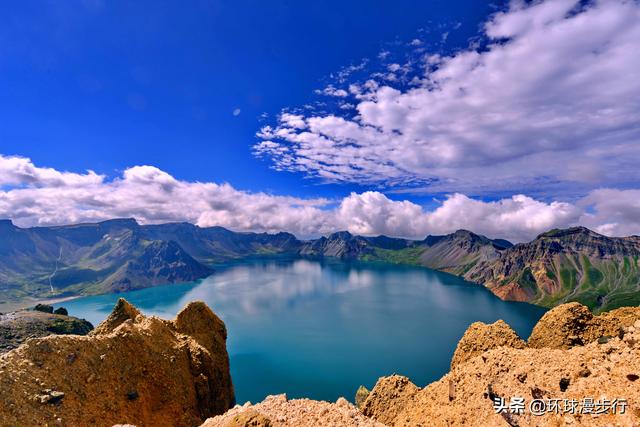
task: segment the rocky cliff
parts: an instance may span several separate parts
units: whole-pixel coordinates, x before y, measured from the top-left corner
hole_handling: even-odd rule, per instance
[[[601,311],[625,305],[640,305],[640,265],[638,261],[640,254],[640,237],[609,238],[582,227],[577,227],[564,230],[553,230],[539,236],[531,242],[517,245],[502,252],[501,256],[495,259],[481,262],[464,274],[465,279],[483,284],[502,299],[529,302],[549,307],[568,301],[578,301],[597,311]]]
[[[290,233],[239,233],[219,227],[202,228],[186,223],[140,225],[131,219],[118,219],[98,223],[53,227],[18,228],[9,221],[0,221],[0,310],[8,310],[31,305],[40,299],[123,291],[161,284],[192,281],[209,275],[216,263],[249,256],[284,253],[306,257],[331,257],[347,260],[378,261],[422,266],[455,274],[485,286],[502,299],[529,302],[548,307],[577,300],[598,312],[626,305],[640,305],[640,237],[610,238],[581,227],[545,232],[531,242],[514,245],[505,240],[489,238],[464,230],[441,236],[429,236],[423,240],[411,240],[381,236],[374,237],[358,236],[343,230],[314,240],[300,241]]]
[[[593,316],[585,306],[575,303],[560,306],[546,313],[536,326],[527,344],[520,340],[503,322],[492,325],[473,325],[465,334],[458,346],[450,372],[438,381],[423,388],[417,387],[404,377],[393,376],[380,379],[363,405],[363,414],[389,426],[441,426],[458,425],[481,426],[541,426],[545,425],[626,426],[640,425],[640,389],[637,382],[640,377],[640,307],[615,310],[602,316]],[[525,405],[523,411],[496,410],[496,402],[509,405],[513,397],[523,397]],[[541,415],[534,414],[529,406],[533,400],[540,400],[547,407]],[[611,407],[616,402],[616,414]]]
[[[493,240],[466,230],[459,230],[454,233],[443,236],[428,236],[420,247],[424,248],[419,257],[420,265],[458,275],[463,275],[480,263],[491,262],[499,259],[503,252],[512,246],[510,242],[503,240]]]
[[[87,335],[93,328],[92,324],[85,320],[70,316],[59,310],[55,314],[52,307],[48,306],[49,310],[20,310],[15,312],[0,314],[0,353],[4,353],[17,347],[29,338],[36,338],[54,334]]]
[[[111,426],[115,424],[131,424],[141,426],[197,426],[209,416],[223,413],[234,404],[234,393],[229,371],[225,324],[202,302],[189,303],[172,322],[141,315],[137,309],[121,299],[110,316],[87,336],[57,335],[29,340],[18,348],[0,356],[0,426],[38,425],[87,426]]]
[[[288,400],[285,395],[271,396],[256,405],[237,406],[225,414],[207,420],[202,427],[235,427],[258,426],[266,427],[341,426],[469,426],[473,427],[498,426],[639,426],[640,420],[640,307],[626,307],[596,317],[584,305],[573,303],[562,305],[546,313],[535,327],[529,340],[525,343],[503,320],[490,325],[478,322],[470,326],[460,341],[453,357],[451,371],[438,381],[421,388],[407,378],[396,375],[381,378],[369,394],[362,387],[358,392],[360,398],[366,396],[359,409],[340,398],[334,403],[300,399]],[[523,398],[524,408],[519,411],[516,400],[511,398]],[[538,406],[530,407],[534,400],[543,404],[543,410]]]

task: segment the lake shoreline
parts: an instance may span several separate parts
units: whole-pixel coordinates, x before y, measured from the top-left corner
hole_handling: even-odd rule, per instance
[[[55,298],[42,298],[28,299],[18,302],[4,302],[0,303],[0,313],[5,313],[18,311],[32,308],[38,304],[46,304],[51,305],[58,304],[84,297],[83,295],[76,295],[72,296],[63,297]]]
[[[421,384],[428,384],[447,372],[456,343],[472,322],[492,323],[503,318],[525,339],[546,309],[525,303],[502,301],[485,288],[453,275],[419,266],[383,262],[355,261],[343,262],[337,259],[306,259],[298,257],[260,257],[231,263],[207,278],[193,282],[152,287],[120,293],[88,296],[68,302],[65,306],[72,314],[97,324],[108,316],[119,298],[124,298],[146,315],[170,320],[190,301],[203,301],[225,322],[229,336],[228,347],[238,403],[260,401],[270,394],[286,393],[293,398],[309,398],[334,401],[340,396],[351,395],[361,384],[371,388],[380,376],[397,371]],[[369,363],[361,364],[361,355],[368,355]]]

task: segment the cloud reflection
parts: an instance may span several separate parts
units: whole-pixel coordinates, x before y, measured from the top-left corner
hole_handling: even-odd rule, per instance
[[[192,289],[182,297],[179,304],[195,300],[209,301],[217,309],[227,313],[253,315],[269,312],[293,306],[307,300],[348,292],[370,286],[375,283],[375,275],[370,271],[353,268],[327,268],[318,262],[306,260],[297,260],[287,263],[270,262],[248,266],[240,266],[219,272],[203,280],[201,284]]]

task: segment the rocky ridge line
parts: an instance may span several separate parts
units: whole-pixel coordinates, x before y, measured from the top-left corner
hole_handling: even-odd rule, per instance
[[[540,426],[544,425],[627,426],[640,426],[640,389],[637,381],[640,376],[640,307],[626,307],[594,317],[586,307],[576,303],[559,306],[547,312],[535,327],[527,343],[521,339],[502,321],[489,325],[478,323],[471,326],[460,340],[452,361],[452,370],[439,380],[423,388],[417,387],[405,377],[395,376],[380,378],[361,408],[364,414],[389,426],[441,426],[458,425],[481,426]],[[625,399],[627,406],[625,413],[612,414],[557,413],[553,411],[540,415],[533,415],[528,408],[521,414],[504,411],[496,414],[494,398],[503,398],[508,402],[511,397],[524,397],[526,406],[534,399],[567,401],[587,399]]]
[[[453,357],[451,371],[438,381],[421,389],[407,378],[397,375],[380,378],[371,392],[361,387],[356,394],[359,409],[340,398],[336,403],[300,399],[288,400],[285,395],[271,396],[258,404],[237,406],[225,414],[207,420],[202,427],[226,427],[359,426],[514,426],[639,426],[640,420],[640,307],[626,307],[595,316],[583,305],[572,303],[553,308],[541,318],[526,343],[503,320],[490,325],[478,322],[471,325],[460,341]],[[524,397],[527,405],[532,399],[574,399],[578,401],[586,397],[615,399],[626,398],[627,406],[625,414],[557,414],[552,412],[536,417],[526,410],[521,414],[496,413],[493,398]]]

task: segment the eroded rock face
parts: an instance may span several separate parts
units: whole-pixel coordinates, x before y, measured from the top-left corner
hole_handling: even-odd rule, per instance
[[[542,347],[567,349],[576,345],[581,345],[585,344],[583,338],[587,332],[593,316],[589,309],[583,304],[575,303],[564,304],[549,311],[540,319],[533,329],[528,341],[528,345],[533,348],[544,348]]]
[[[568,300],[579,301],[598,311],[604,311],[625,305],[628,296],[637,295],[638,289],[637,285],[640,280],[638,258],[640,254],[640,240],[637,236],[623,237],[607,237],[583,227],[574,227],[562,230],[554,229],[540,235],[531,242],[518,244],[502,251],[499,258],[479,263],[464,273],[464,277],[470,281],[483,284],[497,296],[506,300],[524,301],[548,307],[552,307]]]
[[[223,415],[208,419],[201,427],[311,427],[351,427],[385,427],[384,425],[363,415],[358,409],[343,398],[339,398],[335,403],[305,399],[294,399],[290,400],[284,395],[269,396],[262,402],[255,405],[247,404],[235,407]]]
[[[489,325],[481,322],[475,322],[469,327],[459,342],[455,351],[451,364],[452,368],[486,351],[504,346],[515,348],[524,348],[526,344],[504,321],[499,320],[494,323]]]
[[[591,313],[587,307],[578,303],[567,303],[559,306],[547,312],[535,326],[528,341],[528,346],[534,348],[554,348],[567,349],[577,345],[584,345],[604,337],[611,337],[618,336],[621,328],[632,325],[636,321],[640,319],[640,307],[629,307],[621,308],[596,316]]]
[[[458,425],[481,426],[540,426],[544,425],[631,426],[640,425],[640,319],[640,308],[623,308],[595,317],[583,305],[572,303],[557,307],[546,314],[536,326],[527,347],[504,322],[491,325],[475,324],[466,332],[458,347],[451,371],[440,380],[420,389],[404,377],[393,376],[380,379],[365,402],[363,413],[389,426],[432,426]],[[534,399],[566,399],[580,401],[585,398],[602,399],[626,399],[627,408],[624,414],[561,414],[550,412],[541,416],[534,416],[527,408],[523,414],[496,413],[493,400],[497,398],[524,397],[526,406]]]
[[[224,324],[203,302],[190,303],[172,322],[141,315],[137,309],[121,298],[111,315],[88,336],[51,336],[30,340],[18,348],[0,357],[0,426],[28,425],[109,426],[117,424],[131,424],[141,426],[192,426],[200,424],[207,417],[222,413],[234,405],[234,395],[225,343],[226,331]]]
[[[640,425],[640,389],[636,382],[640,366],[640,347],[635,340],[632,345],[615,337],[605,344],[593,343],[568,350],[554,349],[514,349],[506,347],[491,350],[456,367],[440,380],[411,394],[389,394],[386,381],[379,381],[366,402],[366,407],[376,407],[376,411],[370,412],[371,416],[389,426],[432,426],[459,425],[482,426],[541,426],[545,425],[632,426]],[[505,413],[497,414],[493,406],[492,397],[510,398],[517,396],[524,397],[527,405],[535,398],[550,399],[575,399],[579,401],[589,396],[597,400],[605,397],[609,399],[627,398],[628,406],[624,414],[576,415],[548,413],[542,416],[534,416],[527,410],[521,415]],[[388,396],[384,401],[376,400],[376,396]],[[455,388],[455,394],[451,396],[451,383]]]
[[[397,375],[391,375],[393,376],[380,378],[364,403],[362,410],[364,414],[386,425],[395,420],[399,414],[403,412],[405,406],[420,389],[405,377]]]

